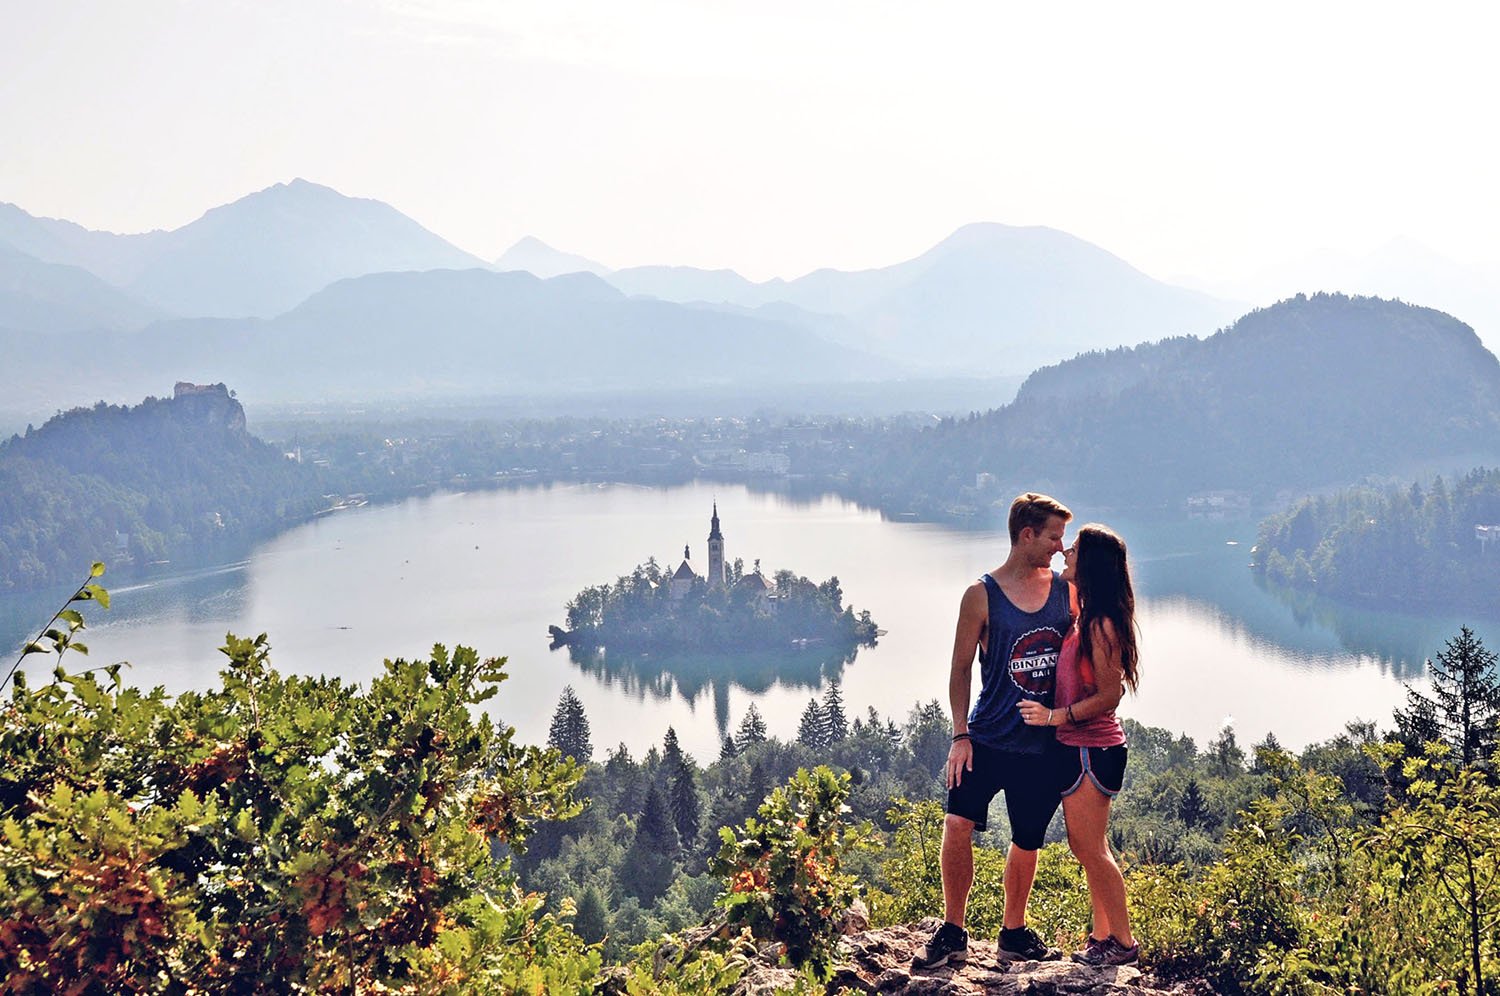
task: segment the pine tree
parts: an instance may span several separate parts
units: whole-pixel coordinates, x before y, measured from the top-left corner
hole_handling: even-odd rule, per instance
[[[609,931],[608,908],[602,891],[597,884],[589,883],[578,898],[576,912],[573,922],[574,931],[587,943],[594,944],[601,943]]]
[[[686,766],[685,756],[680,746],[679,740],[674,728],[669,726],[664,737],[663,750],[663,759],[667,771],[669,775]]]
[[[810,700],[803,713],[799,724],[798,741],[812,750],[823,750],[827,745],[827,725],[825,713],[815,698]]]
[[[592,755],[589,723],[582,704],[569,684],[562,690],[549,730],[548,745],[557,749],[564,755],[572,757],[581,764],[589,762]]]
[[[766,722],[761,716],[755,704],[751,703],[738,729],[735,740],[738,750],[742,751],[752,745],[766,742],[768,738],[768,730]]]
[[[1207,815],[1207,806],[1196,779],[1189,779],[1178,807],[1178,814],[1179,818],[1186,828],[1191,829],[1204,823]]]
[[[730,760],[738,755],[738,749],[734,739],[729,734],[725,733],[722,737],[721,742],[719,759],[721,762]]]
[[[667,889],[673,877],[675,862],[680,852],[680,843],[665,796],[654,782],[648,790],[632,843],[620,872],[622,887],[648,907]]]
[[[1500,655],[1489,651],[1469,627],[1463,625],[1458,636],[1446,641],[1444,650],[1426,663],[1432,682],[1432,696],[1425,695],[1408,686],[1408,709],[1395,711],[1398,734],[1412,755],[1420,753],[1424,743],[1435,740],[1448,744],[1455,760],[1465,768],[1484,767],[1500,745],[1500,675],[1495,667]]]
[[[824,697],[822,709],[824,714],[827,743],[831,745],[842,742],[849,734],[849,724],[843,704],[840,683],[836,680],[830,683]]]
[[[641,777],[641,768],[632,758],[626,745],[622,741],[616,749],[610,752],[604,765],[605,781],[613,800],[613,811],[632,814],[639,812],[640,800],[638,788]]]
[[[697,841],[701,822],[701,804],[697,789],[695,772],[688,764],[682,764],[673,773],[669,786],[669,804],[673,823],[683,850],[691,853]]]
[[[1273,732],[1268,731],[1266,737],[1259,743],[1252,746],[1250,771],[1254,774],[1263,774],[1266,770],[1263,760],[1264,756],[1280,753],[1283,749]]]
[[[771,790],[772,786],[769,773],[761,762],[757,761],[750,767],[745,793],[742,799],[746,815],[754,814]],[[743,821],[737,819],[736,823]]]

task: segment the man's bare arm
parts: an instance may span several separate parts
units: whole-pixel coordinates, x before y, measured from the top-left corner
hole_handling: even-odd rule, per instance
[[[983,583],[976,583],[966,590],[961,603],[950,667],[949,695],[955,736],[968,733],[967,720],[970,702],[973,662],[988,615],[988,600]],[[967,738],[955,739],[950,750],[946,774],[947,787],[952,788],[961,783],[962,773],[972,769],[972,744]]]
[[[955,734],[966,733],[972,683],[972,669],[981,634],[987,620],[987,596],[982,582],[968,587],[962,598],[951,660],[949,694]]]

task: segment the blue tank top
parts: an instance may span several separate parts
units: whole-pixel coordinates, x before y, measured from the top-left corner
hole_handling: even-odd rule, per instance
[[[1054,571],[1048,599],[1038,612],[1027,613],[1017,608],[988,573],[982,577],[988,598],[987,638],[980,650],[981,690],[969,718],[969,731],[973,740],[987,747],[1023,753],[1041,753],[1055,738],[1055,729],[1025,725],[1017,706],[1024,697],[1052,707],[1057,665],[1063,641],[1072,624],[1068,584]]]

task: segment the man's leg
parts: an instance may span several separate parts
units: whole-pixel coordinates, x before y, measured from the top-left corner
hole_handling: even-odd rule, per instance
[[[1013,776],[1006,788],[1006,804],[1011,826],[1011,844],[1008,848],[1004,881],[1005,906],[1000,945],[1001,952],[1036,960],[1050,960],[1060,956],[1062,952],[1048,946],[1035,932],[1026,927],[1027,906],[1037,870],[1039,851],[1044,844],[1047,828],[1061,801],[1058,786],[1061,754],[1050,754],[1017,758],[1013,768]]]
[[[966,905],[973,878],[973,836],[975,822],[949,813],[945,819],[941,853],[941,872],[944,900],[944,915],[947,922],[962,927],[965,921]],[[1034,855],[1032,869],[1034,874],[1035,864]],[[1007,883],[1007,898],[1010,892]]]
[[[1009,846],[1004,875],[1004,891],[1005,895],[1004,926],[1007,930],[1025,926],[1027,905],[1037,869],[1039,851],[1022,849],[1013,842]],[[972,878],[972,866],[970,872]]]

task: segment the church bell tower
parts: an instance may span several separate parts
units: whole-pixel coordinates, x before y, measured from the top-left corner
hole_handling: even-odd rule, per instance
[[[726,580],[724,554],[724,539],[720,529],[720,524],[715,500],[711,522],[711,530],[707,539],[708,557],[707,583],[709,587],[724,587]]]

